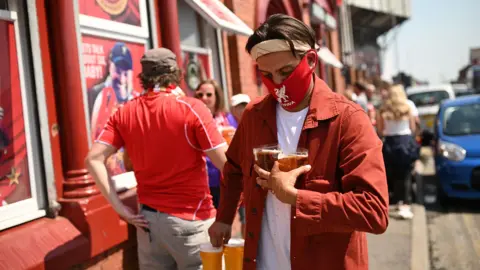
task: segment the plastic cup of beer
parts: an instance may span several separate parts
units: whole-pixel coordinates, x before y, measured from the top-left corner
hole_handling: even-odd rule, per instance
[[[287,154],[283,153],[280,153],[278,157],[279,169],[284,172],[287,172],[308,164],[308,149],[298,148],[296,152]]]
[[[214,247],[209,243],[205,243],[200,245],[200,256],[202,261],[203,269],[206,270],[222,270],[223,251],[223,247]]]
[[[227,143],[229,145],[230,145],[233,138],[236,130],[235,128],[230,126],[225,126],[227,127],[222,127],[221,126],[220,131],[223,137]]]
[[[271,171],[272,167],[273,169],[274,162],[278,160],[278,157],[281,153],[279,146],[276,144],[271,144],[269,145],[265,145],[254,148],[253,151],[255,157],[255,161],[258,166],[263,169],[267,171]]]
[[[227,245],[226,243],[224,248],[225,266],[225,270],[242,270],[243,266],[244,244],[244,240],[242,239],[230,239]]]

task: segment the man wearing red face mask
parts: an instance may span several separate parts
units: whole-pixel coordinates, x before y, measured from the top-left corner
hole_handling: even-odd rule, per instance
[[[368,117],[360,106],[333,92],[313,72],[318,60],[315,49],[315,36],[313,30],[302,22],[286,15],[277,14],[272,16],[254,32],[247,42],[246,49],[257,64],[269,94],[250,103],[244,112],[242,120],[227,152],[228,161],[224,168],[224,178],[221,183],[221,199],[215,223],[208,229],[212,245],[219,246],[228,242],[232,224],[240,195],[243,190],[247,222],[243,270],[258,269],[368,269],[367,241],[365,232],[380,234],[386,230],[388,223],[388,193],[382,151],[382,144],[375,132]],[[287,172],[280,171],[278,161],[269,172],[255,165],[253,148],[267,144],[277,144],[284,154],[294,153],[299,147],[308,149],[308,164]]]

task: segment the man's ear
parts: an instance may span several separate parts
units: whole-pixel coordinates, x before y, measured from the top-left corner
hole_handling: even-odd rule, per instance
[[[316,62],[318,61],[318,57],[315,51],[312,50],[312,51],[307,52],[306,58],[307,56],[309,66],[313,68],[317,64]]]

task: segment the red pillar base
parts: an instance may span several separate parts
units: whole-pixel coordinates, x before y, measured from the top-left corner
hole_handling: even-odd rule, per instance
[[[128,224],[120,218],[102,195],[98,194],[88,198],[78,199],[63,199],[59,201],[62,206],[60,215],[64,216],[70,220],[80,232],[90,240],[90,256],[92,257],[97,255],[129,239],[135,239],[135,231],[129,232]],[[123,203],[136,210],[137,204],[136,190],[130,190],[120,194]]]

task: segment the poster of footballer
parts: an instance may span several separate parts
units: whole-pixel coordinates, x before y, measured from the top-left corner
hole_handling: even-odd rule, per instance
[[[192,48],[182,47],[182,53],[184,77],[185,83],[187,87],[187,91],[185,91],[188,96],[193,96],[197,87],[202,81],[207,79],[212,78],[211,69],[212,65],[211,60],[211,51],[201,48]]]
[[[136,76],[141,72],[141,67],[140,60],[144,53],[146,45],[86,35],[82,35],[82,57],[86,81],[89,113],[91,129],[91,136],[92,140],[96,139],[112,114],[124,103],[139,95],[142,91],[140,83]],[[125,172],[123,160],[123,150],[119,150],[117,154],[112,156],[107,162],[108,167],[111,175],[114,175]]]
[[[141,22],[139,4],[139,0],[79,0],[79,6],[81,14],[102,19],[110,20],[116,22],[123,23],[135,26],[141,26]]]

